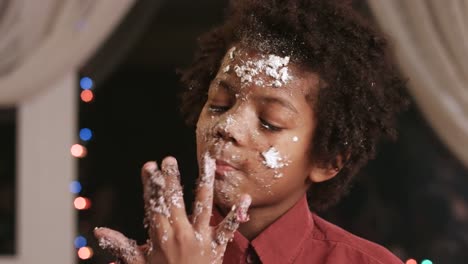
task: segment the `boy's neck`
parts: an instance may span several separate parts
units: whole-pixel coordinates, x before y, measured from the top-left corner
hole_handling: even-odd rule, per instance
[[[249,209],[248,213],[250,217],[249,221],[240,225],[238,231],[246,238],[250,241],[254,239],[263,231],[269,226],[273,223],[290,209],[306,194],[302,192],[302,194],[290,197],[289,199],[285,200],[280,203],[273,206],[263,207],[253,207]]]

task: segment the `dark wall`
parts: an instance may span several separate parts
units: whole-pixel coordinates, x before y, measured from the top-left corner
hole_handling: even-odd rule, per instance
[[[0,109],[0,255],[14,255],[16,252],[16,198],[16,142],[16,111],[13,107],[6,109]]]

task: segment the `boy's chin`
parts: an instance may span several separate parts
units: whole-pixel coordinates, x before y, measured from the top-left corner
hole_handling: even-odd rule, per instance
[[[224,212],[229,211],[232,207],[232,206],[236,204],[236,203],[239,198],[236,198],[235,195],[228,195],[221,193],[215,192],[214,195],[214,199],[213,201],[216,206]]]

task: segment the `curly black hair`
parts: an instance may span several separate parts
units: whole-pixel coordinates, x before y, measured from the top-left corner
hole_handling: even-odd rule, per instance
[[[340,168],[338,175],[325,182],[312,184],[308,193],[311,207],[317,210],[323,210],[336,203],[347,192],[354,175],[370,159],[375,157],[377,143],[383,138],[396,139],[396,115],[407,107],[408,102],[405,92],[405,81],[399,75],[392,62],[387,41],[355,12],[349,4],[342,1],[324,0],[232,0],[224,23],[203,35],[199,40],[199,46],[192,64],[181,73],[181,81],[186,88],[181,95],[181,111],[188,123],[194,125],[207,98],[207,91],[210,83],[217,73],[224,55],[231,46],[241,43],[248,44],[259,51],[291,56],[292,60],[306,66],[319,76],[321,85],[315,97],[313,106],[317,121],[317,125],[311,148],[311,158],[323,168]]]

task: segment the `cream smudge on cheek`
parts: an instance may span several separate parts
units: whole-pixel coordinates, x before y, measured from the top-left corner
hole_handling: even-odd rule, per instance
[[[264,159],[264,160],[263,164],[267,167],[273,169],[279,169],[284,167],[288,165],[287,164],[285,158],[281,156],[281,155],[277,149],[271,146],[268,150],[261,153]]]
[[[283,177],[283,173],[279,170],[289,165],[289,163],[290,163],[286,157],[280,154],[278,150],[274,147],[270,147],[269,149],[261,153],[261,154],[263,158],[263,165],[270,169],[272,169],[274,172],[273,178],[279,178]],[[272,182],[268,185],[271,186]]]

